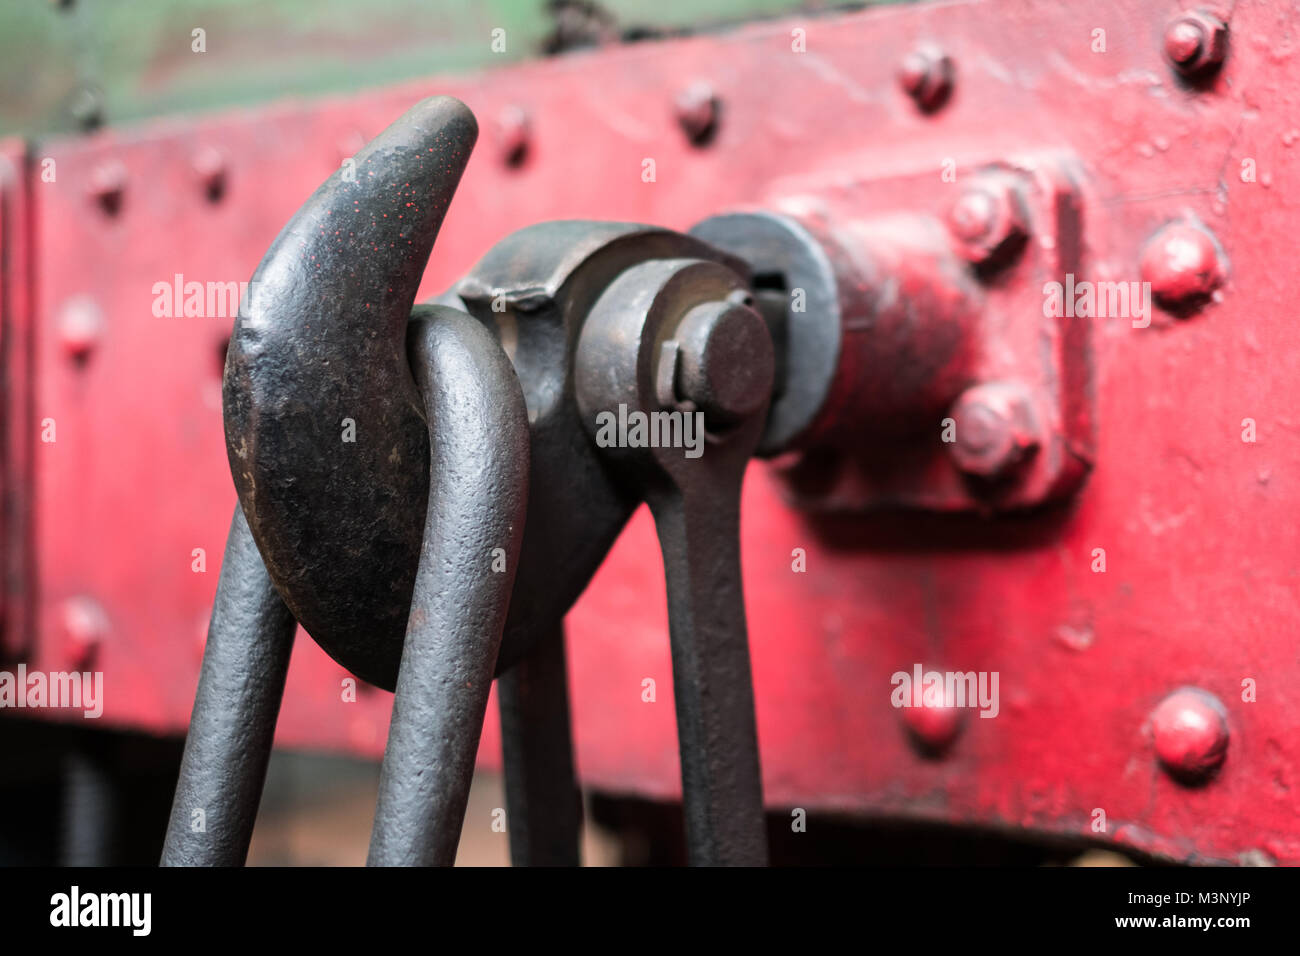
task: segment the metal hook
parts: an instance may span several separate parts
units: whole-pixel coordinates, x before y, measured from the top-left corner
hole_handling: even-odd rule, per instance
[[[337,661],[363,679],[390,690],[396,683],[421,542],[422,514],[429,485],[429,441],[421,402],[407,357],[406,331],[417,290],[439,229],[478,132],[470,110],[454,98],[437,97],[420,102],[379,135],[312,195],[275,240],[255,273],[233,331],[223,385],[227,449],[237,492],[272,579],[303,628]]]

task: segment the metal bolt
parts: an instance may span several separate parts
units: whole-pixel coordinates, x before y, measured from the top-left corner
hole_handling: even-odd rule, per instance
[[[497,136],[501,158],[507,166],[516,167],[521,166],[527,156],[532,136],[531,122],[528,112],[520,106],[509,106],[501,111],[497,119]]]
[[[1041,445],[1040,432],[1031,396],[1025,387],[1016,383],[987,383],[968,388],[958,399],[950,413],[955,425],[955,440],[948,444],[949,453],[955,465],[965,474],[984,479],[1005,478],[1031,457]]]
[[[1222,282],[1224,271],[1219,247],[1213,236],[1201,226],[1190,222],[1179,222],[1166,225],[1154,234],[1143,249],[1140,259],[1140,270],[1143,281],[1150,284],[1152,294],[1161,305],[1176,314],[1188,312],[1205,302]]]
[[[1227,25],[1213,14],[1200,10],[1181,13],[1169,22],[1164,35],[1164,52],[1174,67],[1183,75],[1190,76],[1216,68],[1221,64],[1226,53]]]
[[[933,756],[942,755],[957,737],[963,725],[963,709],[950,706],[946,700],[924,703],[919,706],[901,707],[903,722],[913,742],[924,755]]]
[[[947,224],[962,256],[978,266],[1003,264],[1021,250],[1028,235],[1028,228],[1023,199],[1014,185],[999,178],[988,177],[963,191],[948,211]]]
[[[87,295],[80,295],[68,300],[60,311],[57,324],[60,341],[69,357],[77,361],[84,361],[100,341],[104,327],[104,319],[102,311],[95,300]]]
[[[1224,761],[1230,737],[1224,705],[1212,694],[1197,687],[1185,687],[1174,692],[1164,699],[1152,713],[1151,722],[1157,756],[1165,769],[1175,778],[1185,783],[1198,783],[1209,777]]]
[[[100,605],[92,597],[78,596],[64,601],[61,610],[61,619],[65,642],[65,658],[70,668],[81,669],[89,665],[101,647],[109,629],[107,616]]]
[[[763,319],[748,303],[746,298],[704,303],[689,310],[679,324],[674,336],[678,349],[675,358],[674,394],[680,399],[691,402],[713,427],[737,422],[760,410],[770,399],[774,353],[770,335]]]
[[[99,164],[92,170],[88,186],[88,194],[110,215],[114,215],[119,211],[127,180],[127,172],[125,167],[119,160],[109,160]]]
[[[677,120],[691,145],[702,146],[711,141],[717,130],[721,108],[721,103],[712,86],[704,81],[696,81],[681,91],[676,98],[674,105]]]
[[[914,101],[921,110],[928,112],[938,109],[950,96],[953,84],[954,68],[952,59],[936,46],[926,44],[917,47],[901,61],[897,73],[900,86]]]
[[[192,165],[207,198],[213,202],[219,201],[224,194],[227,175],[227,161],[223,153],[214,147],[208,146],[201,149],[193,158]]]

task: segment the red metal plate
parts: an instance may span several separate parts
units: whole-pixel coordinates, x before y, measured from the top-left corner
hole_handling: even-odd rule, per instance
[[[483,121],[484,135],[448,218],[424,288],[442,290],[506,233],[543,218],[619,218],[686,228],[710,213],[806,190],[811,182],[848,187],[907,169],[934,168],[936,193],[962,185],[961,173],[989,156],[1064,149],[1083,169],[1083,269],[1091,279],[1136,280],[1144,241],[1166,222],[1193,215],[1213,232],[1232,266],[1216,300],[1186,319],[1157,311],[1149,329],[1122,318],[1093,325],[1097,465],[1082,491],[1066,506],[1033,515],[983,519],[916,514],[825,521],[786,507],[765,465],[751,470],[744,501],[743,550],[766,796],[772,802],[1097,837],[1183,858],[1300,862],[1296,531],[1300,330],[1281,304],[1300,297],[1300,274],[1290,261],[1300,175],[1290,6],[1239,2],[1232,11],[1229,55],[1218,77],[1187,87],[1163,58],[1161,34],[1174,5],[1108,0],[1078,8],[1004,1],[901,8],[768,23],[706,37],[582,54],[480,76],[415,84],[345,100],[180,121],[46,144],[35,152],[57,160],[57,183],[33,182],[36,395],[29,425],[57,419],[57,442],[33,445],[38,641],[29,666],[62,670],[80,655],[69,600],[89,598],[107,618],[95,664],[107,673],[105,722],[176,733],[187,725],[202,636],[233,496],[221,441],[218,367],[229,318],[156,317],[155,283],[244,281],[284,221],[364,137],[431,92],[463,97]],[[577,758],[586,785],[671,797],[679,789],[660,558],[645,514],[637,517],[570,618]],[[379,754],[389,696],[363,691],[356,704],[343,701],[343,673],[308,641],[299,641],[282,712],[279,741]],[[924,758],[911,743],[890,700],[890,674],[917,664],[1000,673],[1001,709],[996,720],[969,715],[946,756]],[[1218,696],[1231,735],[1219,775],[1199,788],[1171,779],[1156,762],[1151,712],[1169,692],[1193,684]],[[946,105],[921,114],[894,78],[894,59],[921,39],[950,53],[956,84]],[[696,78],[711,83],[723,106],[717,134],[706,148],[689,145],[676,123],[672,104],[681,87]],[[60,336],[60,315],[77,296],[90,296],[104,315],[104,333],[80,363]],[[518,106],[531,116],[528,158],[508,167],[495,134],[495,118]],[[226,187],[212,202],[191,164],[208,147],[226,157]],[[126,175],[116,215],[86,193],[120,162]],[[192,572],[193,548],[206,549],[207,572]],[[936,175],[946,158],[956,161],[956,183]],[[792,550],[804,549],[806,572],[792,571]],[[658,681],[654,703],[643,701],[646,678]],[[1254,701],[1243,700],[1243,679],[1257,682]],[[644,160],[655,160],[655,181],[643,181]],[[1105,549],[1106,572],[1095,572],[1096,549]],[[495,759],[493,720],[483,755]],[[1254,422],[1256,440],[1245,442],[1243,419]]]

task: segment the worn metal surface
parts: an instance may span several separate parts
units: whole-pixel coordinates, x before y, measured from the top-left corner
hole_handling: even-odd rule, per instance
[[[35,168],[22,141],[10,139],[0,141],[0,364],[3,368],[3,452],[0,456],[0,574],[4,575],[0,587],[0,658],[11,660],[30,650],[36,634],[33,618],[35,572],[32,559],[32,514],[29,506],[35,436],[31,426],[34,418],[32,365],[34,305],[32,188]]]
[[[294,638],[295,621],[271,583],[241,508],[236,507],[231,524],[213,613],[161,861],[163,866],[242,865],[246,857],[268,764]]]
[[[685,258],[640,263],[621,274],[592,306],[578,342],[574,372],[577,403],[589,433],[599,442],[601,417],[680,416],[679,444],[664,444],[674,433],[663,428],[649,446],[606,446],[603,451],[641,492],[655,517],[664,563],[688,856],[695,865],[761,865],[766,862],[766,838],[739,547],[741,481],[764,428],[773,380],[773,350],[763,318],[748,306],[753,301],[740,276],[718,263]],[[697,408],[686,381],[687,397],[663,392],[664,362],[683,368],[680,356],[692,354],[707,381],[705,393],[745,395],[734,418]],[[689,330],[694,316],[716,304],[729,304],[735,320],[725,331],[734,352],[710,365]],[[687,419],[695,423],[697,448],[686,445]]]
[[[406,350],[407,325],[421,276],[477,134],[477,122],[462,103],[447,97],[426,99],[411,108],[324,183],[286,225],[254,273],[231,339],[222,390],[230,472],[270,575],[298,621],[340,663],[361,678],[390,690],[395,686],[421,540],[421,512],[428,489],[428,437]]]
[[[1285,39],[1297,29],[1296,6],[1243,0],[1232,8],[1228,52],[1218,72],[1189,84],[1168,60],[1163,36],[1176,4],[1115,0],[1091,4],[1085,25],[1075,8],[997,0],[758,24],[726,34],[602,52],[462,80],[445,79],[339,100],[202,118],[38,144],[26,173],[32,220],[33,418],[58,420],[57,444],[33,438],[32,483],[15,493],[32,517],[35,639],[28,666],[57,670],[74,649],[63,623],[66,602],[85,595],[99,603],[107,623],[96,658],[106,675],[105,723],[177,732],[186,728],[216,573],[192,571],[194,548],[219,552],[232,504],[216,394],[230,315],[161,317],[150,313],[155,282],[246,280],[285,221],[364,136],[429,92],[459,95],[481,117],[524,106],[531,128],[527,160],[512,168],[490,149],[471,160],[420,297],[443,293],[504,235],[552,218],[619,218],[686,230],[709,215],[817,192],[868,193],[883,212],[896,200],[875,185],[903,172],[926,184],[936,212],[956,201],[969,173],[1010,156],[1065,149],[1079,163],[1080,278],[1138,281],[1144,249],[1172,222],[1210,233],[1215,274],[1171,274],[1167,258],[1156,258],[1154,279],[1202,300],[1193,309],[1155,307],[1145,330],[1123,317],[1090,319],[1096,444],[1093,471],[1072,501],[1035,513],[997,517],[909,514],[819,518],[791,510],[769,464],[753,466],[744,486],[741,540],[765,795],[770,804],[944,820],[1112,842],[1180,859],[1299,861],[1296,657],[1286,638],[1300,614],[1292,516],[1300,506],[1296,368],[1300,331],[1276,305],[1300,296],[1300,277],[1287,255],[1300,205],[1294,92],[1300,71]],[[635,514],[567,621],[576,762],[584,785],[672,797],[680,783],[662,574],[651,516]],[[278,734],[282,743],[380,754],[391,700],[381,692],[340,701],[341,668],[309,641],[296,642]],[[996,720],[968,716],[940,756],[923,753],[889,698],[890,675],[918,663],[1001,673],[1002,708]],[[1196,788],[1171,777],[1158,758],[1151,713],[1182,686],[1200,687],[1223,703],[1230,734],[1218,772]],[[937,43],[953,61],[952,90],[941,108],[925,113],[898,84],[897,62],[869,51],[909,51],[922,41]],[[688,143],[672,105],[686,75],[707,79],[722,102],[721,123],[705,149]],[[77,362],[53,332],[68,300],[89,294],[106,316],[104,336]],[[224,195],[212,203],[191,167],[195,152],[216,142],[230,159]],[[112,159],[127,173],[115,215],[86,195],[94,170]],[[1041,316],[1042,290],[1012,270],[999,280]],[[484,726],[483,758],[498,759],[495,715]],[[36,178],[45,157],[58,160],[57,182]],[[643,679],[658,679],[658,701],[642,701]],[[806,53],[792,51],[792,30],[805,30]],[[130,539],[132,560],[105,560]],[[655,159],[656,181],[642,180],[644,159]]]
[[[410,326],[412,364],[429,425],[428,505],[380,782],[368,860],[369,865],[451,865],[455,858],[486,708],[517,567],[526,514],[529,468],[528,423],[522,392],[511,365],[490,332],[463,312],[440,306],[417,308]]]
[[[530,505],[519,568],[498,669],[507,670],[541,636],[556,626],[588,583],[641,499],[637,488],[617,480],[587,434],[579,414],[573,386],[572,357],[585,317],[603,291],[633,264],[686,256],[708,257],[742,272],[744,265],[695,239],[665,229],[628,223],[577,221],[543,222],[510,234],[490,249],[441,301],[461,306],[496,331],[519,376],[528,406],[531,444]]]
[[[1060,150],[1022,155],[972,168],[952,190],[934,189],[935,170],[922,167],[865,180],[850,191],[832,183],[772,200],[773,209],[711,216],[693,227],[691,233],[749,261],[760,288],[782,289],[789,308],[778,337],[785,352],[772,415],[759,450],[770,456],[796,448],[805,454],[778,464],[790,498],[802,509],[837,512],[908,508],[944,511],[1022,510],[1074,495],[1091,467],[1094,443],[1092,333],[1084,319],[1071,313],[1047,314],[1043,307],[1045,285],[1078,272],[1083,235],[1076,160]],[[951,453],[973,419],[959,414],[963,394],[997,382],[1023,392],[1042,428],[1038,443],[1019,469],[984,473],[966,468]]]
[[[559,628],[538,640],[530,652],[497,680],[496,691],[499,703],[507,824],[513,866],[567,866],[579,864],[582,805],[574,764],[568,689],[567,667],[563,631]]]

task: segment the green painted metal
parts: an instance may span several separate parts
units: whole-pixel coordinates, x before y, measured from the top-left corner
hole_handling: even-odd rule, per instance
[[[318,96],[437,74],[460,73],[536,56],[557,22],[548,0],[48,0],[5,0],[0,8],[0,134],[35,135],[76,129],[95,112],[109,123],[265,101],[288,96]],[[804,0],[607,0],[600,6],[621,30],[677,33],[803,10],[811,15],[845,5]],[[202,53],[196,49],[195,29],[204,31]]]

